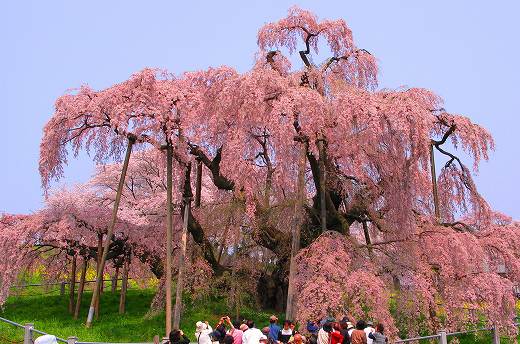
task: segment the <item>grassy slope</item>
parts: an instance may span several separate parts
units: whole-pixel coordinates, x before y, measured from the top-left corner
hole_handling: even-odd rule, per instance
[[[69,336],[75,336],[84,341],[102,341],[123,342],[152,341],[154,335],[164,335],[164,312],[150,319],[143,319],[152,299],[154,291],[150,289],[129,289],[127,296],[127,313],[123,315],[118,315],[119,292],[114,293],[107,291],[103,293],[100,306],[101,312],[99,320],[95,321],[93,328],[87,330],[84,326],[88,306],[91,296],[91,292],[85,292],[83,302],[82,312],[78,320],[74,320],[68,312],[68,295],[60,296],[58,290],[42,295],[37,290],[31,291],[29,295],[10,297],[6,303],[3,312],[0,312],[1,317],[23,324],[33,322],[36,329],[52,334],[65,339]],[[187,308],[183,315],[181,326],[189,337],[194,341],[194,323],[199,320],[207,320],[212,324],[216,323],[220,316],[229,313],[224,302],[208,301]],[[9,340],[23,340],[23,330],[0,321],[0,344]],[[260,325],[267,325],[267,320],[270,314],[247,310],[241,314],[245,317],[254,319]]]
[[[84,296],[81,317],[76,321],[67,312],[68,296],[60,296],[57,290],[48,292],[41,289],[34,289],[26,292],[19,296],[13,296],[9,298],[0,316],[22,324],[32,322],[37,329],[65,338],[73,335],[84,341],[100,341],[123,342],[151,341],[154,335],[162,335],[164,331],[164,313],[150,319],[143,319],[153,296],[154,291],[150,289],[129,289],[127,297],[127,312],[124,316],[117,313],[119,301],[119,292],[113,293],[109,291],[103,293],[101,301],[101,314],[99,320],[95,322],[93,328],[87,330],[84,326],[87,308],[92,292],[86,292]],[[221,315],[231,313],[224,302],[213,300],[187,306],[183,316],[181,327],[193,341],[194,339],[193,331],[195,322],[199,320],[208,320],[213,325]],[[0,321],[0,343],[9,343],[9,341],[18,341],[23,339],[23,331]],[[270,313],[246,310],[241,314],[245,318],[252,318],[260,327],[266,325]],[[492,343],[491,336],[459,336],[461,344],[478,343]]]

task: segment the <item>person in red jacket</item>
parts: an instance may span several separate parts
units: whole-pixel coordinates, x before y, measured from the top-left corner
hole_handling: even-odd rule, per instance
[[[333,330],[329,335],[330,340],[330,344],[342,344],[343,340],[343,336],[341,333],[341,327],[339,323],[337,322],[336,321],[333,325]]]

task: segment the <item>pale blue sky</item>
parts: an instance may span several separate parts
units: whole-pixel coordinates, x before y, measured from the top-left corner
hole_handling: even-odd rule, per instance
[[[161,67],[176,73],[226,64],[245,72],[251,65],[256,47],[256,33],[261,24],[283,17],[290,6],[295,4],[313,11],[321,18],[344,18],[352,29],[358,45],[372,52],[380,61],[380,85],[384,87],[413,86],[430,88],[443,97],[448,111],[467,115],[474,121],[486,127],[495,137],[497,147],[489,162],[482,165],[477,181],[480,190],[494,208],[520,219],[519,155],[520,119],[518,115],[520,46],[519,1],[295,1],[151,1],[18,1],[3,1],[0,5],[0,98],[4,148],[0,152],[0,211],[20,213],[36,210],[41,206],[42,194],[37,166],[42,127],[52,114],[54,100],[67,89],[86,83],[95,88],[103,88],[120,81],[144,67]],[[66,169],[66,182],[84,181],[91,175],[93,163],[83,155]]]

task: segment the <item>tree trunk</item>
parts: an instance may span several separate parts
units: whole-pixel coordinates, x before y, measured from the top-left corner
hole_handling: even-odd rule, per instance
[[[88,261],[84,256],[81,270],[80,283],[79,285],[76,304],[75,303],[74,319],[78,319],[81,303],[85,284],[86,274],[87,269],[88,265]]]
[[[74,309],[74,300],[75,294],[76,274],[76,268],[77,258],[76,254],[74,254],[72,260],[71,269],[71,273],[69,285],[69,313],[73,315]]]
[[[115,273],[112,280],[112,284],[111,289],[112,293],[116,292],[117,288],[117,286],[119,275],[119,266],[116,266],[115,271]]]
[[[286,319],[294,319],[296,312],[296,303],[294,297],[295,289],[296,267],[297,269],[295,257],[300,249],[300,237],[301,231],[300,229],[303,224],[304,208],[303,210],[304,204],[305,173],[306,163],[306,147],[304,142],[300,142],[300,156],[298,168],[297,197],[295,204],[295,219],[293,227],[290,264],[288,289],[287,296]]]
[[[125,312],[126,300],[126,296],[128,284],[128,278],[129,262],[129,258],[128,258],[124,260],[121,289],[120,297],[119,310],[119,314],[124,314]]]
[[[202,169],[202,162],[199,158],[197,161],[196,178],[196,182],[195,201],[195,205],[194,203],[195,208],[196,208],[200,207],[201,203],[201,197]]]
[[[430,162],[431,172],[432,184],[432,188],[434,203],[434,208],[435,216],[437,221],[440,221],[440,216],[439,201],[438,194],[437,181],[435,165],[434,148],[433,144],[430,144]]]
[[[102,256],[100,262],[100,264],[97,270],[96,285],[94,289],[85,327],[91,327],[94,313],[94,309],[99,297],[100,285],[103,279],[103,272],[109,248],[110,242],[112,239],[114,229],[117,219],[117,214],[121,197],[123,187],[132,149],[132,147],[136,140],[135,136],[128,136],[128,143],[124,162],[119,182],[115,200],[110,224],[107,231],[107,234]]]
[[[185,268],[185,259],[187,239],[187,234],[188,224],[190,205],[191,200],[189,198],[185,198],[184,203],[184,220],[181,241],[181,248],[179,256],[179,263],[178,276],[176,290],[176,296],[174,312],[173,323],[174,328],[178,329],[180,325],[180,319],[182,304],[182,296],[184,280]]]
[[[172,278],[172,250],[173,228],[173,215],[172,192],[172,169],[173,149],[170,143],[167,147],[167,198],[166,205],[167,209],[166,248],[166,279],[165,283],[166,293],[166,327],[165,325],[166,333],[168,337],[172,327],[172,288],[171,284]]]
[[[365,240],[368,250],[370,258],[372,259],[372,252],[373,254],[372,246],[369,229],[368,226],[367,221],[363,221],[362,223],[365,239]]]
[[[326,199],[326,179],[325,148],[324,144],[325,138],[324,140],[323,134],[320,134],[317,140],[317,143],[319,151],[319,174],[320,196],[320,215],[321,229],[324,233],[327,229],[326,218],[327,220]]]

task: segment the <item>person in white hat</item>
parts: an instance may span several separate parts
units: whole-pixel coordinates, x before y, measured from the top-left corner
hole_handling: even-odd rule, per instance
[[[53,335],[45,335],[38,337],[34,342],[34,344],[57,344],[57,340],[55,336]]]
[[[209,325],[207,321],[203,322],[199,320],[196,324],[195,336],[198,344],[212,344],[212,341],[210,335],[213,331],[212,327]]]

